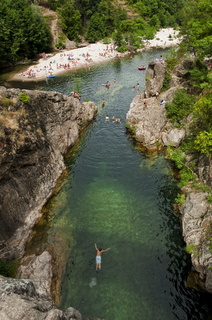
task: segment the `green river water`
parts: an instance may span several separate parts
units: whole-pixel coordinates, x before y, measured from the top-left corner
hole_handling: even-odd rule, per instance
[[[42,237],[34,245],[35,250],[41,251],[50,245],[57,245],[62,252],[68,250],[70,253],[62,284],[62,309],[72,306],[80,311],[84,317],[98,317],[107,320],[202,320],[211,320],[210,296],[186,287],[187,276],[191,269],[190,257],[186,253],[181,231],[180,218],[173,210],[172,204],[177,193],[176,183],[171,166],[165,159],[163,155],[147,157],[139,149],[130,138],[125,127],[125,118],[131,102],[136,93],[134,86],[139,82],[143,91],[145,80],[145,71],[138,71],[137,66],[142,65],[148,66],[149,61],[166,53],[162,50],[154,50],[121,60],[114,61],[91,69],[65,75],[46,82],[28,83],[10,83],[15,86],[45,90],[58,91],[68,95],[71,90],[81,91],[83,101],[87,98],[94,101],[100,106],[98,116],[83,135],[80,142],[66,158],[68,174],[59,192],[54,196],[49,204],[51,214],[45,233],[41,230]],[[102,270],[96,273],[95,268],[95,243],[104,249],[110,247],[110,250],[102,255]],[[112,116],[120,117],[122,123],[113,123]],[[107,80],[112,83],[109,90],[102,86]],[[105,108],[101,107],[101,98],[105,98]],[[110,117],[109,121],[104,120],[106,115]]]

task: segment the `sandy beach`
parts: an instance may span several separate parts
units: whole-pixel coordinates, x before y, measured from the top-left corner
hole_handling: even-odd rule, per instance
[[[112,44],[107,45],[99,42],[93,44],[89,44],[88,46],[71,50],[64,50],[59,52],[55,54],[47,54],[43,53],[41,59],[35,64],[27,68],[27,70],[14,76],[12,80],[27,81],[42,80],[46,78],[54,77],[65,72],[70,72],[71,70],[75,70],[79,68],[86,68],[90,69],[92,65],[101,63],[116,58],[120,58],[130,53],[129,52],[119,53],[116,49]],[[182,40],[178,37],[179,31],[177,31],[172,28],[167,28],[165,29],[160,29],[156,34],[154,40],[145,40],[145,47],[137,51],[140,52],[148,49],[155,48],[167,48],[172,46],[176,46]]]

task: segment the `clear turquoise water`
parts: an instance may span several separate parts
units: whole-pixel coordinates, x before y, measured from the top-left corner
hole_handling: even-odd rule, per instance
[[[82,99],[89,98],[97,103],[100,107],[98,116],[83,136],[80,144],[66,159],[69,175],[57,196],[53,198],[52,213],[52,226],[47,233],[42,247],[56,243],[57,236],[64,238],[61,251],[65,250],[64,243],[71,249],[62,284],[62,309],[72,306],[79,310],[84,317],[98,317],[107,320],[123,320],[134,319],[147,320],[168,320],[181,319],[204,320],[210,318],[210,296],[193,290],[186,287],[186,278],[191,269],[190,260],[185,251],[185,244],[182,239],[180,219],[172,209],[172,204],[177,192],[176,183],[169,163],[164,159],[164,155],[149,158],[140,152],[127,133],[125,127],[125,118],[131,102],[136,93],[134,87],[139,81],[142,91],[145,80],[145,71],[137,71],[139,65],[148,65],[149,61],[165,53],[161,50],[148,52],[126,59],[108,63],[104,65],[95,67],[88,71],[81,71],[48,81],[34,84],[34,88],[59,91],[68,94],[72,90],[81,91]],[[96,273],[95,268],[95,256],[94,241],[99,247],[112,249],[102,255],[102,270]],[[102,86],[108,80],[112,83],[109,91]],[[112,116],[120,117],[122,123],[113,123]],[[101,98],[105,98],[105,107],[101,108]],[[110,121],[104,120],[108,113]],[[112,79],[116,79],[115,85]]]

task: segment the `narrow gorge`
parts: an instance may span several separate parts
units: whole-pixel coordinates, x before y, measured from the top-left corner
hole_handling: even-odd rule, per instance
[[[54,284],[55,275],[61,280],[65,262],[62,256],[67,254],[60,238],[53,251],[48,249],[37,255],[33,254],[24,256],[26,242],[34,241],[32,229],[36,222],[45,214],[42,210],[43,206],[53,193],[62,174],[67,175],[64,157],[69,149],[79,140],[80,133],[97,115],[97,105],[91,102],[80,102],[76,99],[55,91],[47,91],[12,89],[0,88],[1,114],[0,140],[1,170],[1,195],[0,199],[1,229],[0,258],[6,260],[21,259],[21,264],[18,275],[20,279],[0,278],[1,307],[0,314],[5,320],[16,319],[27,319],[31,317],[35,319],[58,320],[82,319],[82,315],[76,310],[71,307],[64,312],[56,308],[52,299],[58,296],[60,292],[60,283]],[[159,152],[170,145],[177,149],[186,135],[186,128],[176,128],[166,119],[166,107],[161,101],[171,102],[177,89],[187,87],[187,71],[194,63],[190,60],[184,60],[174,69],[169,90],[161,92],[166,71],[166,64],[155,60],[150,61],[144,81],[145,85],[144,92],[137,94],[132,87],[132,82],[122,85],[118,78],[122,64],[116,61],[115,66],[117,83],[112,85],[109,91],[101,86],[102,78],[94,79],[94,90],[99,92],[98,98],[105,96],[106,106],[100,109],[100,117],[104,118],[104,114],[109,103],[113,106],[115,94],[122,91],[121,102],[116,116],[122,117],[120,122],[125,123],[133,136],[144,149],[147,154],[151,154]],[[195,246],[195,250],[191,254],[192,262],[198,276],[191,279],[193,287],[212,293],[210,239],[206,236],[211,224],[211,205],[207,201],[207,192],[198,192],[188,185],[182,190],[186,195],[186,202],[179,207],[182,219],[182,232],[186,244]],[[195,159],[195,171],[201,181],[211,186],[211,159],[203,157]],[[123,115],[122,107],[125,103],[124,96],[126,90],[135,96],[131,104],[128,112]],[[122,130],[117,123],[103,121],[105,128],[110,125],[115,135]],[[63,250],[59,263],[55,259],[54,250]],[[132,59],[126,62],[126,75],[131,64]],[[100,161],[104,174],[107,166]],[[114,160],[117,155],[115,153],[111,163],[116,167]],[[98,73],[103,75],[106,69]],[[88,158],[92,164],[93,157]],[[123,144],[120,149],[125,150]],[[98,133],[102,130],[101,124]],[[110,69],[107,75],[112,73]],[[108,146],[104,145],[107,151]]]

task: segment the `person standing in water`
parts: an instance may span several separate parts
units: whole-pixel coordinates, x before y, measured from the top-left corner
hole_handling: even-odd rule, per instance
[[[97,247],[96,243],[94,244],[96,251],[96,271],[100,270],[101,268],[101,257],[102,253],[107,251],[111,248],[108,248],[104,250],[100,248]]]

